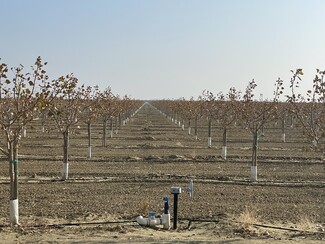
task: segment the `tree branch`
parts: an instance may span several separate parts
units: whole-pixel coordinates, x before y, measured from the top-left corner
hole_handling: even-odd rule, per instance
[[[0,146],[0,150],[4,155],[5,153],[5,157],[6,155],[8,158],[9,154],[6,150],[1,147]]]

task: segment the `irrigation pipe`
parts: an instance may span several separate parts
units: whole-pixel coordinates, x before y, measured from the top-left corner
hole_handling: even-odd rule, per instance
[[[115,221],[95,222],[87,222],[73,223],[51,224],[39,224],[28,226],[28,225],[25,227],[31,227],[38,228],[42,227],[55,228],[62,228],[72,226],[93,225],[103,225],[116,224],[137,223],[137,221],[135,220],[123,220],[119,221]],[[249,224],[253,226],[265,228],[281,230],[286,231],[297,232],[313,234],[325,234],[325,232],[321,231],[313,231],[297,229],[278,226],[274,226],[262,224]],[[208,223],[220,223],[220,220],[216,219],[202,219],[194,218],[196,219],[186,218],[180,218],[177,220],[185,221],[189,221],[188,228],[188,230],[190,230],[193,222]],[[229,222],[231,222],[239,224],[245,224],[244,222],[234,221],[229,220]],[[0,228],[9,227],[9,225],[0,225]]]
[[[122,221],[114,221],[96,222],[90,222],[72,223],[54,224],[47,224],[41,225],[43,224],[37,225],[33,226],[35,227],[51,227],[55,228],[69,226],[74,226],[91,225],[100,225],[117,224],[134,223],[137,221],[135,220],[126,220]]]
[[[261,224],[252,224],[253,226],[258,227],[268,228],[282,230],[286,231],[301,232],[319,233],[323,233],[321,232],[316,232],[303,230],[291,228],[282,227],[276,226],[272,226]]]
[[[278,226],[274,226],[262,224],[249,224],[256,227],[258,227],[267,228],[281,230],[285,231],[300,232],[315,234],[325,234],[325,232],[321,231],[313,231],[297,229],[284,227]],[[220,221],[221,220],[213,219],[197,219],[183,218],[179,218],[179,220],[188,221],[189,221],[188,228],[190,228],[192,224],[192,222],[196,222],[207,223],[207,222],[214,223],[219,223]],[[231,222],[239,224],[246,224],[243,222],[229,220],[229,222]]]
[[[45,225],[36,225],[33,227],[40,227],[44,226],[49,227],[54,227],[69,226],[73,226],[90,225],[102,225],[117,224],[134,223],[138,221],[134,220],[122,220],[120,221],[113,221],[95,222],[90,222],[72,223],[55,224]]]
[[[65,183],[63,184],[71,183],[75,184],[80,183],[98,183],[113,182],[117,183],[122,182],[124,183],[131,182],[135,183],[140,182],[169,182],[172,180],[176,180],[181,183],[186,182],[190,179],[195,179],[196,183],[207,184],[215,184],[238,185],[263,186],[280,187],[306,187],[325,188],[325,181],[284,181],[264,180],[253,182],[243,179],[226,179],[226,180],[215,178],[200,178],[192,176],[182,175],[161,175],[165,178],[147,177],[106,177],[84,178],[71,178],[67,180],[62,180],[58,178],[42,178],[40,179],[27,177],[23,178],[20,178],[20,184],[58,184]],[[0,184],[8,184],[10,183],[8,179],[4,177],[0,177]]]
[[[38,228],[42,227],[57,228],[61,228],[70,226],[74,226],[91,225],[101,225],[118,224],[135,223],[138,221],[134,220],[122,220],[120,221],[113,221],[95,222],[84,222],[76,223],[78,222],[73,223],[49,224],[44,224],[26,225],[22,225],[25,227],[31,227]],[[0,228],[8,227],[11,225],[0,225]]]

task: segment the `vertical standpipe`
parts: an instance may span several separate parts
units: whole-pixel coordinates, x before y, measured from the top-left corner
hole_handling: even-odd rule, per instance
[[[171,187],[171,194],[175,195],[174,196],[174,203],[173,216],[174,214],[173,221],[173,229],[177,229],[178,212],[178,196],[181,192],[181,188],[179,187]]]
[[[163,228],[167,230],[170,228],[170,221],[169,204],[169,200],[167,196],[166,195],[163,199],[164,203],[164,211],[162,217]]]

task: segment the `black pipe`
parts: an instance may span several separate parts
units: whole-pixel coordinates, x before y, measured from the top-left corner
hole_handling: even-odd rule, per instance
[[[177,217],[178,209],[178,195],[177,193],[172,195],[174,195],[174,201],[173,216],[174,214],[173,223],[173,229],[177,229],[177,219],[178,215]]]

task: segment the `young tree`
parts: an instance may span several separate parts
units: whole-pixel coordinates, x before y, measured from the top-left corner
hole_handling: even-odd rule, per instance
[[[291,103],[295,116],[302,126],[305,134],[312,143],[313,148],[322,151],[325,155],[325,144],[322,143],[325,137],[325,85],[324,78],[325,72],[318,69],[316,69],[316,74],[314,79],[312,88],[306,92],[306,98],[301,95],[302,94],[297,94],[295,88],[298,88],[303,74],[302,68],[295,71],[291,70],[293,75],[290,81],[291,95],[287,96],[288,101]]]
[[[240,105],[239,107],[241,111],[240,118],[243,122],[246,128],[252,133],[253,137],[252,154],[251,177],[251,181],[257,181],[257,161],[258,141],[261,135],[262,129],[267,123],[271,122],[277,118],[277,108],[279,96],[282,92],[281,88],[283,83],[283,81],[279,79],[276,82],[276,88],[274,94],[274,99],[270,101],[262,101],[258,102],[253,100],[254,94],[254,90],[257,85],[253,79],[248,85]]]
[[[89,92],[85,94],[88,97],[84,98],[85,100],[85,105],[90,104],[85,108],[84,113],[82,117],[84,121],[87,125],[88,143],[87,157],[89,160],[92,156],[92,139],[91,135],[92,123],[97,120],[100,111],[99,108],[99,91],[98,86],[95,86],[92,92],[90,87],[88,87],[89,91]]]
[[[221,124],[223,129],[223,135],[222,146],[221,157],[224,159],[228,158],[227,157],[227,130],[230,125],[233,124],[237,117],[237,102],[238,102],[240,98],[240,94],[233,86],[229,91],[227,95],[225,97],[221,92],[218,96],[217,106],[217,110],[215,112],[215,116]]]
[[[179,128],[180,126],[182,130],[185,130],[184,120],[184,116],[182,112],[182,100],[185,98],[178,98],[180,99],[176,99],[173,101],[169,101],[171,102],[172,112],[170,117],[172,123],[174,122]]]
[[[208,121],[208,147],[211,147],[212,145],[212,122],[213,118],[216,108],[216,98],[213,93],[205,90],[205,92],[204,90],[201,98],[203,102],[204,100],[204,112],[207,117]]]
[[[185,98],[182,98],[179,102],[180,114],[181,112],[182,117],[186,119],[188,124],[188,133],[190,136],[191,132],[191,121],[195,118],[194,109],[195,105],[195,101],[194,101],[193,97],[189,100],[185,100]],[[183,131],[185,129],[183,123],[182,127]]]
[[[193,101],[193,112],[195,117],[194,118],[194,135],[196,140],[198,140],[198,120],[202,117],[204,113],[203,112],[203,104],[202,100],[198,99],[197,101]]]
[[[289,117],[291,113],[290,106],[288,106],[288,103],[284,102],[279,102],[278,107],[278,116],[280,120],[281,126],[281,142],[285,143],[286,141],[286,124],[287,120]]]
[[[125,125],[129,122],[131,114],[132,114],[132,110],[133,104],[132,106],[133,102],[129,96],[125,95],[121,101],[120,105],[124,114],[123,125]]]
[[[106,145],[106,139],[107,123],[110,119],[112,123],[112,118],[115,113],[119,111],[120,107],[117,103],[118,97],[113,95],[113,94],[110,87],[108,87],[100,94],[99,103],[99,108],[100,114],[103,120],[103,127],[102,146],[105,147]],[[112,135],[112,130],[111,132],[111,137]]]
[[[35,63],[31,68],[31,72],[23,73],[24,65],[16,68],[11,68],[12,76],[8,74],[9,70],[7,64],[4,63],[0,64],[0,123],[2,131],[5,134],[3,138],[6,142],[6,148],[0,148],[0,149],[6,156],[9,163],[10,187],[10,223],[13,225],[19,225],[18,178],[18,150],[23,128],[31,121],[38,116],[38,110],[46,106],[47,102],[50,102],[51,93],[49,89],[50,83],[44,67],[47,63],[43,63],[40,57],[38,57]]]
[[[58,130],[63,136],[63,161],[62,180],[68,179],[69,166],[68,157],[69,135],[72,131],[73,127],[78,123],[87,109],[89,112],[89,108],[93,106],[93,102],[88,101],[91,93],[92,95],[92,88],[88,86],[87,88],[83,85],[79,87],[77,85],[79,80],[72,74],[67,75],[59,77],[55,82],[53,88],[56,90],[57,96],[49,108],[49,112],[56,125]]]

